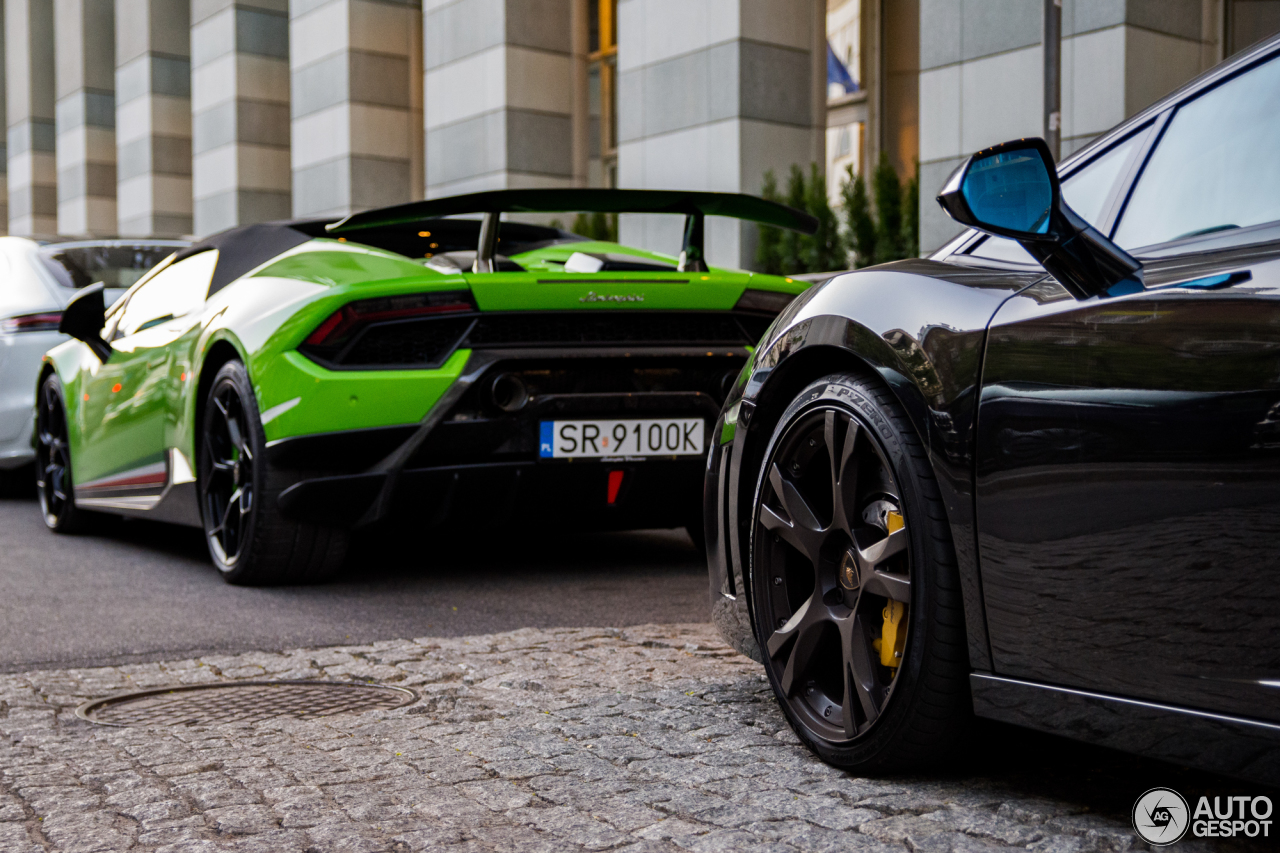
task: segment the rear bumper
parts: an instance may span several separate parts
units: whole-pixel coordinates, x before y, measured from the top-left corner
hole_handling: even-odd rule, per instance
[[[34,461],[36,456],[33,444],[34,414],[20,426],[17,436],[4,441],[0,441],[0,470],[9,470],[21,467]]]
[[[613,530],[686,526],[698,517],[698,490],[702,474],[702,459],[688,460],[650,460],[639,462],[547,462],[521,461],[403,469],[397,473],[375,472],[303,480],[285,490],[279,497],[280,512],[296,520],[352,528],[375,521],[426,527],[451,527],[477,525],[560,527],[578,530]],[[609,473],[622,471],[621,486],[609,503]],[[386,490],[390,492],[385,511],[373,512]]]
[[[280,511],[294,520],[356,528],[378,522],[400,520],[417,525],[506,524],[531,523],[597,530],[687,526],[702,520],[700,502],[704,455],[569,461],[539,459],[539,424],[545,420],[698,417],[705,422],[704,448],[713,444],[712,424],[721,408],[712,390],[717,376],[740,368],[746,352],[596,352],[594,364],[577,361],[588,354],[576,352],[571,363],[560,353],[473,353],[462,375],[420,423],[304,436],[270,442],[267,452]],[[517,412],[501,412],[487,394],[494,375],[523,371],[533,395]],[[616,483],[620,471],[621,486],[609,501],[611,472]],[[641,390],[620,390],[642,379],[651,384]]]

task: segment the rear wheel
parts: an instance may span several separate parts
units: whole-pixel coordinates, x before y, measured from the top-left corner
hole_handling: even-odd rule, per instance
[[[906,417],[890,394],[871,379],[832,375],[807,387],[784,413],[773,434],[755,496],[750,583],[756,631],[771,684],[791,726],[809,747],[833,765],[864,771],[898,770],[936,757],[954,744],[957,731],[967,717],[967,658],[957,574],[943,508],[925,454]]]
[[[50,373],[41,384],[37,406],[36,486],[43,518],[49,529],[59,533],[72,533],[82,529],[85,524],[84,513],[75,506],[74,497],[67,414],[62,387],[56,374]]]
[[[199,438],[198,486],[202,519],[211,558],[225,580],[233,584],[254,585],[315,582],[329,578],[339,570],[346,550],[347,534],[344,530],[294,522],[284,518],[277,509],[278,490],[270,490],[265,437],[252,387],[243,364],[233,360],[219,368],[205,400]]]

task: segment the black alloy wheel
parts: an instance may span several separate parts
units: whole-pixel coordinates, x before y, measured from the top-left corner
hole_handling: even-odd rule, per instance
[[[224,571],[234,571],[252,538],[254,523],[254,500],[257,489],[251,433],[244,400],[232,376],[219,376],[206,402],[200,452],[200,499],[207,540],[216,564]]]
[[[240,361],[232,360],[222,365],[215,374],[204,397],[197,441],[197,482],[200,511],[211,558],[225,580],[232,584],[257,585],[292,583],[312,583],[328,579],[340,570],[349,538],[346,530],[293,521],[282,516],[277,507],[278,496],[287,483],[267,464],[266,439],[248,372]]]
[[[37,408],[36,486],[44,521],[51,530],[62,533],[74,532],[83,526],[83,514],[76,506],[74,500],[68,424],[61,383],[56,375],[51,373],[41,383]]]
[[[873,770],[907,766],[946,744],[933,736],[962,720],[967,674],[958,585],[947,531],[934,482],[918,441],[891,395],[871,379],[834,375],[810,386],[792,403],[776,428],[756,492],[750,576],[755,627],[769,677],[785,714],[798,735],[824,759],[840,766]]]

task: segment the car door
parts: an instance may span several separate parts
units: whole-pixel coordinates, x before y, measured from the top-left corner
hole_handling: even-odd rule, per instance
[[[982,581],[995,669],[998,674],[1270,720],[1280,719],[1280,562],[1274,544],[1280,540],[1280,163],[1273,140],[1280,138],[1280,62],[1272,59],[1176,107],[1134,184],[1112,238],[1144,262],[1145,290],[1078,302],[1050,280],[1006,302],[992,321],[984,365],[977,434],[976,493]]]
[[[86,381],[82,406],[82,444],[75,466],[78,497],[118,497],[117,492],[139,496],[160,492],[167,482],[165,450],[166,429],[174,418],[181,376],[175,372],[173,346],[198,322],[218,255],[217,251],[205,251],[167,265],[128,294],[122,310],[109,322],[108,337],[114,352]]]

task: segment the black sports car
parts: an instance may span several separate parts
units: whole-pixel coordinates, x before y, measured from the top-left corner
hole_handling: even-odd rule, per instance
[[[762,662],[787,718],[805,743],[830,763],[868,771],[926,761],[947,748],[970,713],[1272,783],[1280,778],[1280,154],[1280,39],[1273,39],[1204,75],[1055,166],[1041,139],[1018,140],[976,153],[950,178],[938,202],[969,230],[928,259],[895,263],[834,278],[802,294],[770,327],[725,403],[708,463],[705,508],[714,620],[734,646]]]

